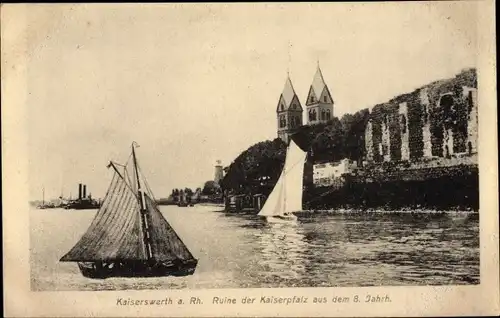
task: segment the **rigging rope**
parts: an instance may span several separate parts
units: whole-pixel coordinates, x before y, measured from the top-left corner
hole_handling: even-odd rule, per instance
[[[127,181],[129,185],[132,185],[132,182],[130,178],[130,174],[128,172],[127,167],[124,168],[124,173],[127,179],[126,181]]]
[[[137,168],[139,172],[142,177],[143,181],[147,191],[148,191],[152,198],[155,203],[156,201],[156,199],[153,192],[148,183],[147,180],[142,172],[138,164],[137,167]]]

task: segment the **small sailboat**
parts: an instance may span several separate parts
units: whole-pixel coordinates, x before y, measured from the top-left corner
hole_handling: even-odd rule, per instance
[[[59,260],[63,262],[77,262],[82,275],[89,278],[128,277],[184,276],[193,274],[197,265],[197,261],[159,210],[147,182],[144,177],[140,178],[140,172],[135,153],[134,144],[132,144],[133,176],[136,182],[132,182],[127,172],[127,165],[122,166],[122,172],[117,168],[117,164],[110,162],[108,168],[113,167],[114,173],[108,191],[93,221],[87,231],[71,250]]]
[[[42,204],[40,205],[38,205],[38,209],[45,209],[47,208],[45,204],[44,189],[43,187],[42,189]]]
[[[44,192],[45,194],[44,186],[42,189],[42,203],[36,207],[39,209],[44,209],[55,208],[55,205],[53,203],[49,202],[45,202],[45,197]]]
[[[272,191],[258,215],[266,217],[270,222],[276,219],[287,220],[293,220],[298,218],[292,212],[297,212],[302,210],[303,184],[304,165],[307,156],[307,152],[303,151],[292,139],[288,145],[284,167],[278,180]]]

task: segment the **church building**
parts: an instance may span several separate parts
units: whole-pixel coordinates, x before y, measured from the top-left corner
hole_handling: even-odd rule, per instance
[[[278,137],[282,139],[285,143],[289,143],[289,138],[299,127],[303,125],[303,109],[296,94],[289,76],[288,76],[282,93],[280,96],[277,108],[277,117],[278,127],[277,131]],[[325,82],[320,68],[318,63],[316,72],[305,103],[307,108],[307,124],[312,125],[327,122],[333,118],[334,102],[327,86]]]
[[[290,135],[294,133],[298,127],[302,126],[303,122],[303,110],[299,100],[293,87],[291,80],[289,76],[287,77],[283,91],[279,99],[276,112],[277,112],[278,130],[277,129],[278,137],[280,138],[286,143],[288,143]]]
[[[308,124],[312,124],[325,123],[333,118],[333,107],[334,103],[329,90],[325,82],[320,68],[318,63],[316,72],[314,76],[312,84],[310,87],[306,102],[307,112],[307,120]]]

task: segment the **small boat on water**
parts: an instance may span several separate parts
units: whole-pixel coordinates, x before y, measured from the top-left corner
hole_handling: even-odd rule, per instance
[[[142,277],[181,276],[192,275],[196,269],[197,261],[171,226],[158,209],[156,202],[147,182],[140,172],[135,152],[135,142],[132,146],[133,171],[133,184],[127,170],[127,163],[123,166],[116,163],[110,162],[108,168],[113,167],[114,173],[108,191],[95,217],[87,231],[71,250],[59,260],[63,262],[76,262],[83,276],[102,279],[109,277]],[[117,166],[123,167],[120,171]]]
[[[91,194],[90,193],[87,197],[86,190],[87,188],[85,184],[80,183],[79,185],[78,194],[78,198],[74,200],[68,200],[61,205],[66,209],[84,210],[85,209],[99,209],[100,205],[100,203],[96,200],[92,198]],[[62,199],[62,194],[60,198]]]
[[[285,163],[280,176],[272,191],[258,215],[266,217],[268,221],[287,220],[295,220],[298,218],[292,213],[302,211],[303,188],[303,182],[304,166],[307,155],[307,152],[303,151],[292,139],[288,146],[286,156]]]
[[[90,209],[98,209],[100,205],[99,206],[99,202],[91,198],[81,198],[83,199],[72,200],[66,203],[64,206],[65,209],[73,209],[77,210]]]
[[[51,209],[56,207],[53,203],[49,202],[45,202],[45,198],[44,194],[45,192],[43,187],[42,190],[42,203],[36,207],[39,209]]]

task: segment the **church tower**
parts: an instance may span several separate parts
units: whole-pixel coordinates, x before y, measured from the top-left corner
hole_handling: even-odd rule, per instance
[[[318,63],[317,69],[313,79],[312,85],[310,87],[306,102],[307,112],[307,120],[308,124],[313,124],[324,123],[328,121],[333,118],[333,107],[334,103],[329,90],[324,81],[322,73]]]
[[[288,74],[282,94],[280,96],[276,111],[277,113],[277,121],[278,127],[277,131],[278,137],[288,144],[290,135],[294,133],[298,127],[302,126],[303,122],[302,117],[303,110],[301,105],[299,99],[296,94],[289,76]]]

